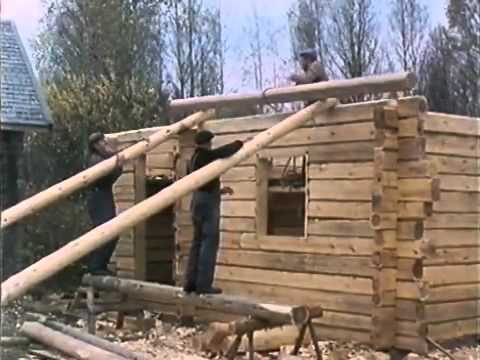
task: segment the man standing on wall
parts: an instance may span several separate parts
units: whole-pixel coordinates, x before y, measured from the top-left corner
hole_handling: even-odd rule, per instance
[[[288,79],[298,85],[314,83],[329,80],[325,70],[323,66],[317,59],[317,53],[315,49],[307,49],[300,52],[299,55],[300,64],[303,71],[303,74],[294,74],[290,75]],[[311,101],[306,103],[306,105],[309,105],[316,101]]]
[[[219,243],[220,199],[221,194],[228,193],[233,193],[231,188],[220,189],[220,179],[216,178],[203,186],[193,193],[191,205],[192,218],[194,227],[194,236],[190,252],[186,273],[184,291],[188,293],[193,292],[200,294],[216,294],[221,293],[221,289],[212,287]],[[233,155],[243,146],[243,142],[238,140],[215,149],[212,149],[212,140],[214,136],[211,132],[203,130],[197,133],[195,139],[197,147],[193,156],[190,162],[189,172],[192,172],[220,158],[226,158]]]
[[[88,212],[95,228],[96,227],[108,221],[116,216],[113,192],[113,185],[122,173],[123,157],[117,157],[117,167],[110,173],[98,180],[90,187],[87,200],[88,204]],[[118,241],[117,237],[89,255],[87,264],[89,273],[96,275],[113,275],[107,268],[108,264]],[[115,155],[114,147],[107,141],[102,133],[93,133],[89,138],[89,157],[88,166],[91,167],[102,161]]]

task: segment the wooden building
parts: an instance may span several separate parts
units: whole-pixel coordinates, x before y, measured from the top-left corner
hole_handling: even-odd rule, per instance
[[[234,195],[223,195],[221,207],[221,249],[217,260],[216,283],[228,294],[244,295],[259,301],[283,304],[321,304],[325,314],[315,322],[321,339],[353,340],[383,349],[394,347],[422,352],[426,351],[428,337],[441,341],[478,334],[480,322],[479,236],[479,119],[428,112],[425,98],[409,97],[395,101],[387,100],[341,105],[328,113],[328,124],[312,122],[296,130],[223,175],[220,181],[234,190]],[[122,235],[114,258],[117,276],[181,286],[193,230],[190,216],[188,195],[169,209]],[[115,187],[116,205],[121,212],[161,189],[165,179],[175,180],[185,176],[187,164],[194,150],[194,129],[162,144],[127,168]],[[214,147],[237,139],[246,139],[286,118],[288,114],[271,114],[207,121],[203,127],[215,132]],[[155,128],[109,135],[126,147],[151,134]],[[175,304],[163,304],[154,298],[136,299],[160,311],[175,312]],[[200,311],[198,315],[209,320],[228,318],[228,314]]]

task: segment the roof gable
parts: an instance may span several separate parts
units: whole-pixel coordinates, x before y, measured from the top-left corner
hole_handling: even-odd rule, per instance
[[[1,90],[0,95],[1,102],[0,113],[0,128],[3,130],[18,130],[22,131],[31,128],[45,128],[51,125],[48,107],[38,84],[29,60],[15,25],[12,21],[0,21],[0,86]]]

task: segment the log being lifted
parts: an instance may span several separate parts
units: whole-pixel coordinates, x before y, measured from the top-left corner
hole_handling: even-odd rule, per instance
[[[114,360],[125,360],[126,358],[91,345],[77,339],[75,339],[60,332],[51,329],[39,323],[31,322],[25,322],[20,330],[22,333],[36,341],[58,350],[77,359]]]
[[[204,295],[200,296],[193,294],[186,295],[181,288],[172,286],[134,280],[105,276],[94,276],[86,275],[82,278],[84,284],[99,290],[116,291],[127,295],[152,297],[161,302],[172,303],[205,309],[214,310],[236,315],[249,316],[262,320],[270,324],[276,325],[295,324],[300,326],[305,320],[301,314],[305,312],[304,306],[294,307],[281,306],[266,304],[260,305],[243,298],[221,294],[217,295]]]
[[[169,206],[182,197],[192,192],[251,156],[264,147],[289,133],[311,119],[320,112],[329,110],[338,102],[334,99],[330,99],[325,102],[317,102],[294,114],[279,123],[255,136],[252,140],[246,143],[239,151],[229,158],[217,160],[197,170],[172,184],[156,194],[123,212],[116,217],[90,231],[51,254],[43,258],[22,271],[14,275],[2,283],[1,290],[1,306],[5,305],[27,292],[30,288],[52,276],[67,266],[80,259],[99,247],[107,243],[126,230],[133,227]]]
[[[346,98],[357,95],[407,90],[412,89],[415,85],[416,80],[413,73],[404,72],[400,73],[376,75],[342,80],[333,80],[329,81],[303,85],[269,89],[262,92],[247,94],[217,95],[197,97],[173,100],[170,104],[170,108],[174,111],[188,111],[213,108],[243,106],[261,104],[277,103],[308,100],[316,100],[330,98]]]
[[[121,156],[128,160],[134,159],[144,154],[164,142],[172,136],[201,123],[202,122],[213,117],[214,111],[196,113],[174,124],[167,126],[161,128],[149,137],[123,150],[116,156],[111,157],[65,180],[64,180],[5,210],[1,214],[1,229],[5,228],[28,216],[33,214],[53,203],[91,184],[96,180],[104,176],[113,171],[117,163],[117,156]]]

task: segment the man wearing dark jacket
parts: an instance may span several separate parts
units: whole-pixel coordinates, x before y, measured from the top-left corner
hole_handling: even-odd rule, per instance
[[[123,158],[117,157],[117,167],[109,174],[99,179],[90,187],[87,200],[88,204],[88,212],[95,228],[96,227],[108,221],[116,216],[113,192],[113,185],[122,173]],[[87,266],[90,273],[97,275],[111,275],[110,271],[106,268],[118,242],[118,238],[116,238],[96,250],[89,256]],[[100,133],[94,133],[89,138],[89,149],[90,153],[88,165],[90,167],[116,154],[111,144],[106,141],[104,135]]]
[[[220,197],[222,193],[232,193],[231,188],[220,189],[220,179],[216,178],[203,186],[193,193],[191,205],[192,218],[194,227],[194,237],[190,252],[187,268],[184,289],[185,292],[195,292],[199,294],[212,294],[221,293],[221,290],[212,287],[219,243]],[[195,152],[190,162],[189,172],[192,172],[218,159],[230,157],[235,153],[243,146],[243,142],[238,140],[215,149],[211,149],[211,141],[214,136],[210,131],[201,131],[196,134],[195,140],[197,147]]]

